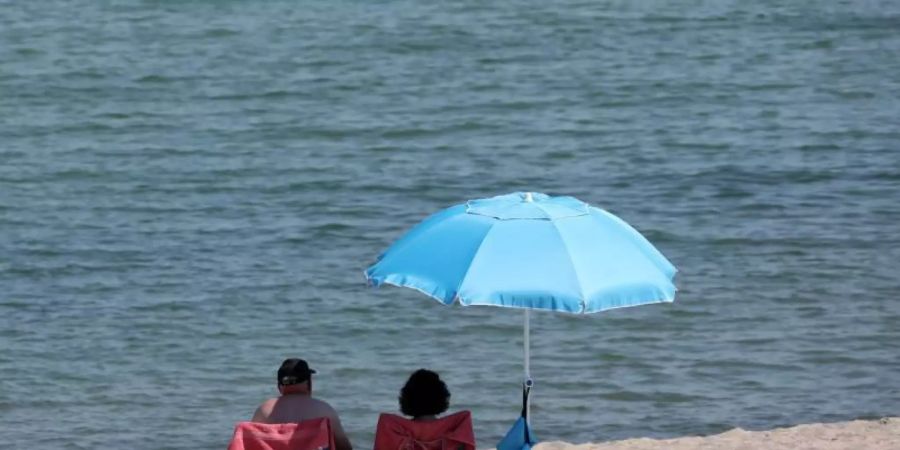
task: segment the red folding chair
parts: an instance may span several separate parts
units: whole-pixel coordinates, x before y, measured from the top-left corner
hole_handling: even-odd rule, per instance
[[[241,422],[236,425],[233,437],[227,450],[335,450],[334,437],[329,418],[317,418],[296,423],[276,424],[266,424],[250,422]]]
[[[391,414],[381,414],[377,425],[374,450],[475,450],[475,440],[470,411],[461,411],[433,421],[415,421]]]

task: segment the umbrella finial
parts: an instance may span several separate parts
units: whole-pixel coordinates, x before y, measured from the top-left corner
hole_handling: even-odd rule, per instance
[[[525,194],[524,201],[527,202],[533,202],[533,197],[531,192],[526,192]]]

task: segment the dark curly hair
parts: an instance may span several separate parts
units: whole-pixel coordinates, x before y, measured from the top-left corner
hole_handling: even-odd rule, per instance
[[[403,414],[415,418],[430,415],[437,415],[446,411],[449,406],[450,393],[446,385],[435,372],[424,369],[419,369],[412,374],[401,390],[399,398],[400,409]]]

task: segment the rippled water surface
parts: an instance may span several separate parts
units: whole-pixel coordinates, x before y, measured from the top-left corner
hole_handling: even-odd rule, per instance
[[[274,393],[274,371],[283,356],[305,356],[319,371],[315,391],[339,410],[357,448],[370,447],[378,411],[395,411],[397,391],[411,370],[424,366],[440,371],[453,391],[452,407],[472,409],[480,447],[492,447],[519,412],[522,312],[485,308],[446,308],[411,290],[366,288],[362,272],[388,244],[425,215],[467,199],[523,190],[572,195],[609,210],[639,228],[680,269],[678,302],[581,317],[542,313],[533,316],[534,425],[539,438],[579,442],[637,436],[670,436],[900,414],[900,282],[896,276],[900,254],[900,5],[887,1],[734,2],[512,1],[475,2],[0,1],[0,436],[9,448],[182,448],[223,449],[236,421],[248,418],[260,400]]]

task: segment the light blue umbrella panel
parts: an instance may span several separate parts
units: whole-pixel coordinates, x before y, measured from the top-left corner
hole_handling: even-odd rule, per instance
[[[529,362],[529,310],[534,309],[580,314],[599,312],[615,308],[674,301],[676,289],[672,281],[677,270],[652,244],[627,223],[605,210],[591,206],[572,197],[552,197],[539,193],[512,193],[491,198],[474,200],[442,210],[420,223],[386,250],[366,272],[369,283],[375,286],[389,284],[416,289],[445,304],[484,305],[525,309],[525,375],[527,387],[531,386]],[[527,412],[527,396],[523,416]]]

